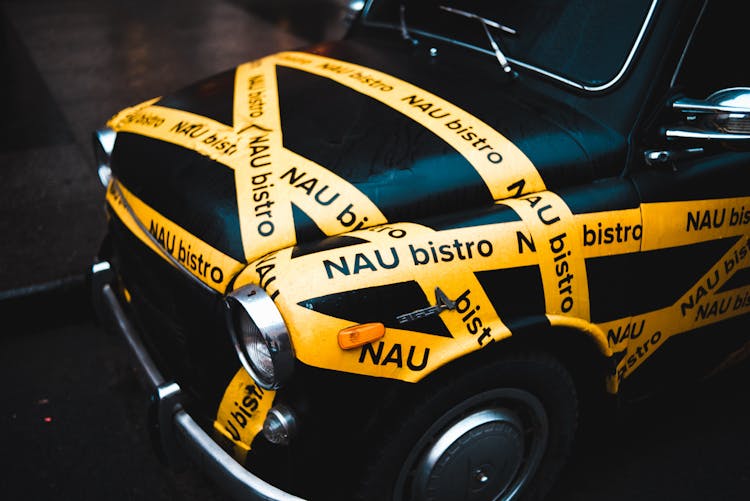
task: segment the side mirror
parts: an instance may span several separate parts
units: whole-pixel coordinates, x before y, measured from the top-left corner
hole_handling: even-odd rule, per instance
[[[672,105],[673,109],[681,113],[682,120],[678,126],[666,128],[665,133],[666,139],[688,139],[702,143],[713,141],[727,142],[733,145],[750,147],[750,87],[736,87],[717,91],[704,100],[692,99],[685,98],[676,100]]]

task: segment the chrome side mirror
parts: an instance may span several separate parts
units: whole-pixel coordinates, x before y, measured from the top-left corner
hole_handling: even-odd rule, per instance
[[[681,123],[674,127],[666,128],[665,133],[667,139],[690,139],[702,142],[709,141],[718,141],[736,144],[741,143],[750,147],[750,87],[735,87],[717,91],[704,100],[683,98],[676,101],[672,104],[672,108],[681,113],[682,119]]]

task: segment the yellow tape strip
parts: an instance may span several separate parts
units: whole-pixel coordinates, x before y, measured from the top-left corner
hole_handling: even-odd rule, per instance
[[[234,129],[241,137],[241,154],[242,160],[235,171],[235,177],[242,238],[247,260],[251,260],[277,249],[296,244],[296,239],[292,211],[289,201],[289,191],[278,177],[284,166],[284,159],[275,65],[268,58],[244,64],[237,68],[235,80]]]
[[[373,241],[354,246],[328,250],[292,259],[291,249],[285,249],[251,263],[237,278],[236,285],[259,282],[278,303],[294,340],[296,355],[306,364],[379,377],[391,377],[406,381],[416,381],[424,374],[457,357],[509,336],[510,332],[502,322],[485,292],[473,274],[474,267],[489,268],[487,262],[504,253],[487,239],[476,239],[476,231],[462,228],[441,233],[413,223],[400,223],[383,227],[355,231],[350,235]],[[338,331],[352,325],[350,320],[327,316],[298,305],[309,297],[343,293],[366,287],[383,286],[410,280],[417,281],[428,299],[434,304],[436,286],[457,303],[455,310],[445,310],[439,314],[454,338],[447,338],[410,331],[408,322],[402,329],[387,329],[383,340],[358,350],[340,350],[334,338]]]
[[[318,296],[415,279],[430,299],[437,285],[450,297],[471,301],[468,312],[441,312],[455,339],[450,340],[399,329],[389,329],[381,344],[356,353],[332,349],[299,331],[309,363],[386,377],[415,380],[423,369],[443,364],[450,358],[477,348],[468,324],[478,318],[494,340],[510,335],[472,275],[474,271],[540,264],[548,317],[555,326],[576,322],[602,344],[606,334],[609,350],[630,349],[620,366],[615,386],[672,335],[745,312],[750,306],[750,287],[718,294],[714,292],[738,270],[749,267],[746,238],[742,240],[672,307],[591,326],[585,258],[654,250],[742,235],[750,221],[750,198],[641,204],[637,209],[573,215],[559,196],[545,191],[543,180],[528,158],[502,135],[477,118],[437,96],[404,81],[372,69],[309,53],[285,52],[240,66],[236,72],[233,127],[203,117],[155,105],[158,98],[119,112],[108,124],[116,130],[131,132],[176,144],[210,157],[235,171],[242,238],[249,266],[237,283],[258,282],[278,301],[284,302],[289,325],[320,325],[333,334],[349,323],[296,306],[313,288]],[[275,65],[289,67],[327,78],[379,101],[426,127],[464,156],[482,177],[494,197],[517,211],[524,222],[491,225],[480,239],[472,228],[436,232],[407,222],[367,229],[387,222],[380,210],[359,190],[327,169],[283,147]],[[219,291],[241,265],[202,242],[124,191],[127,198],[168,252],[205,283]],[[291,262],[291,247],[296,241],[290,203],[294,202],[328,235],[348,232],[371,243],[304,256]],[[108,200],[124,223],[146,244],[158,251],[155,244],[141,231],[110,190]],[[517,241],[517,252],[494,252],[509,241]],[[465,258],[470,243],[484,254]],[[531,192],[539,192],[521,199],[504,200]],[[640,216],[649,224],[644,234]]]
[[[108,125],[114,130],[120,132],[128,132],[175,144],[195,151],[234,169],[240,155],[238,147],[240,139],[230,127],[205,117],[185,111],[153,105],[148,105],[149,101],[140,106],[122,111],[109,120]]]
[[[615,381],[610,382],[615,386],[634,371],[670,337],[746,313],[750,310],[750,285],[723,292],[718,292],[734,275],[737,271],[746,267],[750,262],[750,239],[743,237],[737,242],[685,294],[671,306],[633,317],[599,324],[600,328],[604,331],[614,352],[627,348],[629,352],[619,365]]]
[[[220,403],[214,423],[214,429],[234,444],[234,455],[238,461],[243,462],[247,453],[250,449],[253,440],[262,429],[265,418],[273,403],[276,391],[264,390],[258,386],[244,368],[240,368],[227,387]]]
[[[746,235],[750,232],[750,197],[711,200],[697,200],[674,202],[648,203],[642,204],[643,219],[648,223],[648,231],[643,238],[643,250],[645,251],[686,245],[728,237]]]
[[[359,229],[363,227],[383,224],[388,221],[377,206],[366,196],[353,185],[326,168],[291,151],[285,150],[285,168],[279,172],[279,182],[287,186],[290,191],[291,200],[315,221],[323,232],[328,235],[334,235]]]
[[[526,196],[520,199],[506,200],[502,202],[515,210],[527,225],[528,237],[523,243],[519,241],[519,247],[528,251],[535,250],[538,257],[544,290],[547,314],[572,316],[585,321],[590,321],[588,282],[582,243],[582,238],[570,209],[559,196],[551,192],[542,192]]]
[[[641,220],[641,208],[627,209],[573,215],[581,237],[583,254],[585,258],[635,253],[640,251],[643,237],[643,228]]]
[[[435,133],[459,151],[480,173],[495,198],[504,198],[544,188],[541,177],[526,156],[509,141],[483,122],[444,100],[413,85],[377,71],[315,55],[299,53],[282,53],[238,66],[236,73],[232,127],[185,111],[166,108],[154,104],[158,98],[124,110],[113,117],[108,123],[114,130],[130,132],[165,141],[196,151],[232,168],[235,173],[241,232],[246,259],[251,261],[276,249],[296,243],[290,200],[300,206],[326,234],[330,235],[385,223],[386,219],[377,207],[351,184],[319,165],[283,148],[275,64],[294,67],[330,78],[374,98],[413,119]]]
[[[222,253],[149,207],[119,183],[120,191],[138,218],[149,232],[159,242],[159,248],[144,232],[127,210],[114,187],[118,181],[113,181],[107,191],[106,199],[117,215],[133,234],[168,262],[172,263],[163,253],[168,253],[193,275],[214,290],[223,293],[232,277],[242,269],[243,264]]]

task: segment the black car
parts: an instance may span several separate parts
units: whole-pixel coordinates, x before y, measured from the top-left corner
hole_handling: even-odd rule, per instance
[[[152,392],[154,428],[167,458],[193,457],[236,497],[262,499],[540,499],[551,491],[581,426],[605,427],[613,401],[711,374],[743,359],[750,349],[746,315],[750,309],[750,70],[735,53],[747,45],[740,30],[726,27],[734,12],[728,2],[642,0],[598,2],[368,0],[343,39],[268,56],[117,113],[96,135],[100,177],[107,188],[108,232],[91,275],[101,319],[127,337]],[[605,439],[617,440],[617,430],[607,429]]]

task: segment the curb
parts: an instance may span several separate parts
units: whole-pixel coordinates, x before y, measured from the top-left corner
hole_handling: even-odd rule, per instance
[[[74,289],[85,284],[86,280],[85,275],[80,274],[29,286],[21,287],[4,291],[0,291],[0,302],[19,300],[45,294],[52,293],[59,290],[63,290]]]
[[[10,334],[14,331],[24,335],[32,331],[37,331],[56,326],[87,321],[95,318],[91,300],[87,277],[82,274],[27,287],[0,292],[0,317],[6,327],[5,334]]]

